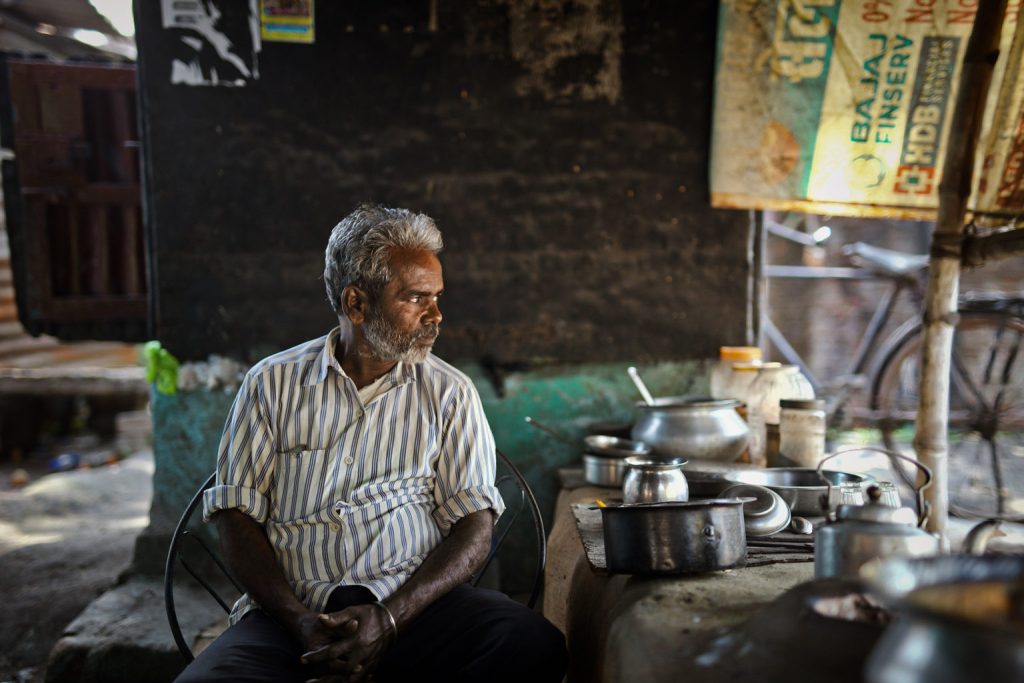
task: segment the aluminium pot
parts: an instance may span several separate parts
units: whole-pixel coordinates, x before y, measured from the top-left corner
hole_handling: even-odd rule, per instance
[[[746,561],[746,541],[742,507],[749,497],[678,502],[608,506],[601,509],[608,572],[640,575],[701,573],[744,566]]]
[[[742,454],[748,443],[749,427],[736,411],[739,402],[734,400],[717,400],[709,398],[677,396],[658,398],[651,403],[636,403],[636,419],[631,434],[633,439],[649,444],[656,454],[665,457],[679,457],[726,462],[733,462]]]
[[[640,442],[604,435],[591,435],[584,438],[585,451],[582,458],[584,467],[584,480],[592,485],[618,488],[622,486],[627,468],[626,458],[637,456],[643,457],[650,454],[651,450],[647,445]]]

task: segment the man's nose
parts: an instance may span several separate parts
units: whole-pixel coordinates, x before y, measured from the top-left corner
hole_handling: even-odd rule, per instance
[[[432,300],[424,316],[425,322],[436,325],[440,324],[443,318],[438,302],[436,300]]]

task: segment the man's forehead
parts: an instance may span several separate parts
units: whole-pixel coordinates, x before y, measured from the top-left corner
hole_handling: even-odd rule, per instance
[[[428,250],[404,249],[394,249],[389,256],[389,264],[392,276],[390,284],[405,287],[420,282],[425,283],[435,281],[440,282],[442,274],[442,268],[439,258],[432,252]]]

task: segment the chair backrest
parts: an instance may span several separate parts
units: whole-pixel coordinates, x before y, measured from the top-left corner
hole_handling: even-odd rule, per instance
[[[175,529],[170,544],[165,566],[164,585],[165,608],[171,632],[179,651],[190,663],[194,658],[191,646],[183,636],[175,601],[175,573],[179,565],[207,592],[227,615],[236,598],[225,596],[224,586],[233,586],[238,595],[244,592],[243,588],[236,582],[220,558],[219,552],[212,547],[210,536],[201,529],[201,513],[203,493],[215,483],[215,473],[209,476],[194,495],[185,509]]]
[[[526,604],[531,610],[535,606],[541,591],[546,563],[546,535],[540,510],[535,497],[527,481],[507,456],[497,450],[497,472],[495,484],[501,493],[507,507],[495,526],[491,549],[483,565],[473,579],[473,584],[477,585],[515,528],[517,520],[525,513],[532,524],[526,534],[518,533],[517,536],[529,536],[529,540],[533,543],[535,559],[530,570],[532,575],[528,577],[529,595]]]
[[[233,585],[239,594],[244,591],[233,578],[216,550],[200,530],[202,501],[204,491],[213,485],[216,474],[211,474],[194,495],[180,518],[171,540],[165,566],[164,587],[165,608],[172,635],[181,654],[190,662],[194,659],[191,646],[183,636],[175,601],[175,573],[179,565],[206,591],[225,613],[229,613],[235,598],[225,598],[222,586]],[[527,534],[535,547],[536,560],[531,565],[532,576],[528,577],[530,589],[527,607],[534,608],[540,595],[546,563],[546,541],[544,525],[536,499],[525,478],[504,454],[498,451],[496,485],[501,492],[507,508],[495,526],[491,549],[483,565],[474,577],[473,584],[477,584],[504,545],[517,521],[524,513],[530,522]]]

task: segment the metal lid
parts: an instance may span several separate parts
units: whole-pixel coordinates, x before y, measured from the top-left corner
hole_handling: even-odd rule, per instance
[[[825,410],[825,401],[818,399],[780,399],[779,403],[781,408],[816,410]]]
[[[901,525],[916,527],[917,523],[917,516],[913,510],[905,507],[895,508],[886,505],[875,499],[863,505],[839,505],[836,511],[836,516],[838,520]]]

